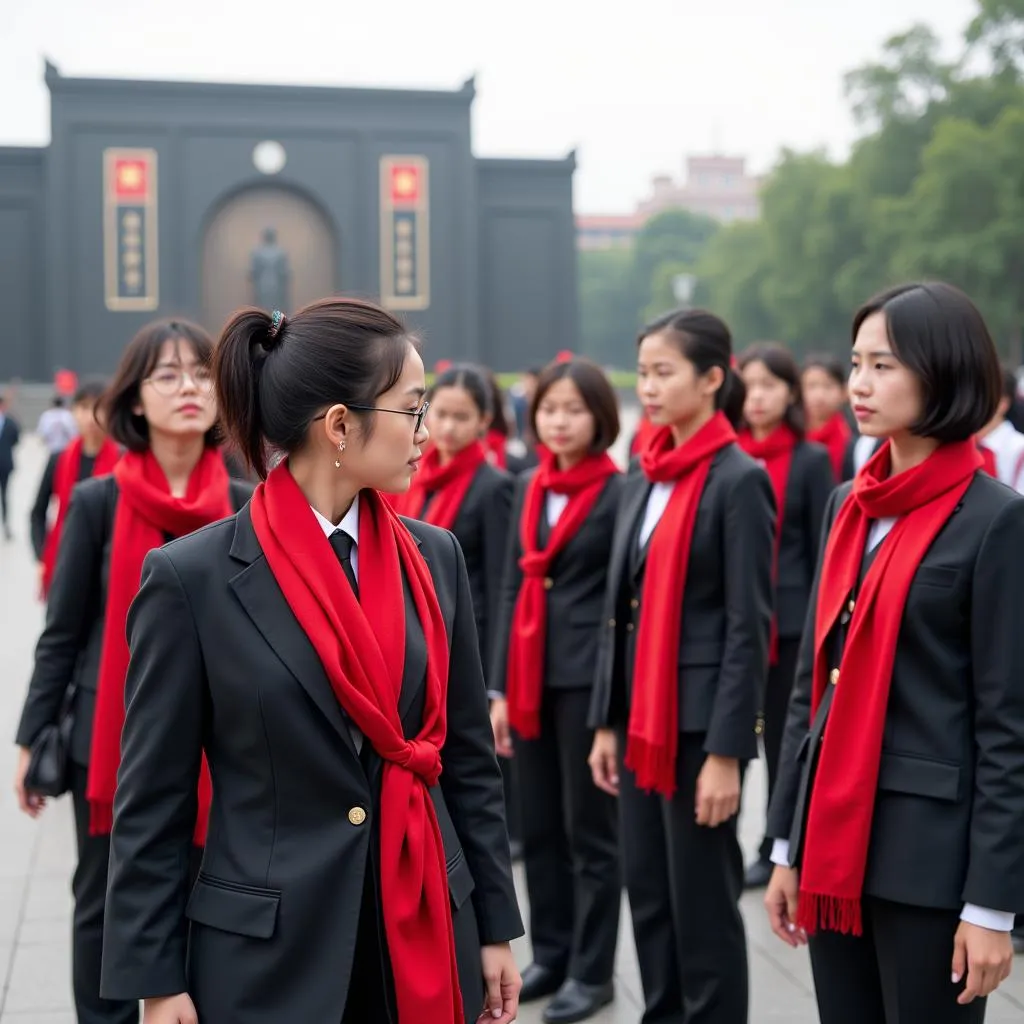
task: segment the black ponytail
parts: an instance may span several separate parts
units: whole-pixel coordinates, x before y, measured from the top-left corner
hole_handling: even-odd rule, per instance
[[[378,396],[398,383],[414,338],[394,316],[374,304],[354,299],[327,299],[313,303],[292,316],[276,319],[258,308],[239,309],[226,324],[215,351],[214,368],[220,412],[223,423],[246,462],[262,478],[266,478],[271,450],[290,455],[304,443],[312,419],[334,404],[373,406]],[[367,437],[372,430],[374,413],[358,413]]]

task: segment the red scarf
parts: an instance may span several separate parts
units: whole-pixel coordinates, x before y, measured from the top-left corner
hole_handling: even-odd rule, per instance
[[[442,466],[437,448],[432,446],[424,454],[408,491],[398,497],[392,504],[400,514],[449,530],[453,528],[463,501],[479,468],[487,459],[487,452],[481,442],[474,442],[457,454],[446,464]]]
[[[429,570],[413,537],[378,493],[367,489],[361,495],[359,534],[360,600],[355,596],[332,549],[284,462],[256,490],[250,505],[254,529],[277,584],[320,659],[338,701],[384,761],[380,809],[380,859],[383,919],[395,984],[399,1021],[462,1024],[463,1014],[457,971],[444,848],[429,788],[437,783],[442,769],[440,752],[445,740],[449,651],[446,630]],[[403,576],[408,583],[427,644],[426,694],[422,729],[412,741],[405,740],[397,708],[404,674],[406,624]]]
[[[975,477],[982,461],[973,440],[942,445],[917,467],[890,477],[890,444],[883,445],[854,479],[851,495],[842,505],[829,534],[820,578],[815,627],[815,656],[811,709],[812,722],[829,684],[829,641],[833,626],[858,585],[870,524],[874,520],[897,517],[897,522],[879,548],[859,588],[855,611],[849,626],[811,798],[800,883],[799,922],[810,934],[819,928],[862,935],[861,898],[868,853],[887,706],[897,643],[909,588],[920,563]]]
[[[554,455],[540,448],[540,466],[527,487],[519,526],[522,555],[519,562],[523,577],[514,611],[508,664],[507,693],[510,724],[523,739],[536,739],[540,733],[540,711],[543,688],[546,645],[547,603],[545,580],[553,562],[577,533],[598,500],[609,477],[619,471],[608,454],[590,456],[568,471],[559,471]],[[551,532],[546,547],[539,550],[537,537],[548,491],[569,496],[569,502]]]
[[[53,476],[52,497],[57,503],[56,515],[52,527],[46,537],[42,556],[43,570],[41,593],[44,600],[48,594],[52,581],[61,535],[72,491],[79,480],[83,450],[82,437],[76,437],[58,457]],[[110,474],[121,455],[119,447],[106,437],[95,458],[91,476],[98,477]]]
[[[829,453],[835,480],[842,480],[845,457],[847,449],[852,436],[852,431],[842,411],[837,411],[824,425],[817,429],[807,432],[807,440],[825,445]]]
[[[108,589],[87,786],[91,810],[90,835],[109,834],[112,827],[114,798],[120,761],[120,740],[124,721],[125,679],[129,662],[126,623],[129,606],[139,590],[143,562],[148,552],[165,544],[166,533],[178,538],[232,514],[228,475],[219,451],[207,447],[191,475],[184,500],[171,497],[167,480],[151,452],[125,454],[113,471],[119,490],[111,547]],[[195,845],[204,846],[211,798],[210,780],[204,757],[199,785],[197,818],[194,836]]]
[[[489,462],[498,468],[507,469],[507,437],[499,431],[493,429],[488,431],[484,441]]]
[[[789,426],[784,423],[778,426],[763,440],[757,441],[748,429],[741,431],[738,440],[740,447],[749,455],[763,464],[770,478],[775,498],[776,510],[773,564],[773,581],[777,580],[779,554],[784,517],[786,492],[794,451],[799,439]],[[778,644],[777,621],[773,614],[771,627],[769,658],[771,666],[778,664]]]
[[[677,481],[664,513],[652,536],[646,560],[625,763],[635,773],[638,787],[671,797],[676,787],[676,760],[679,732],[679,672],[678,663],[683,598],[691,543],[698,507],[715,453],[736,441],[736,433],[720,411],[685,443],[675,448],[670,428],[660,428],[641,455],[641,469],[652,483]]]

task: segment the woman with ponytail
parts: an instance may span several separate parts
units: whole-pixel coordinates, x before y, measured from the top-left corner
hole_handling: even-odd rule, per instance
[[[333,1022],[348,1024],[466,1024],[483,1013],[495,1024],[507,1024],[516,1016],[519,981],[508,941],[522,933],[511,872],[498,773],[463,556],[452,535],[434,526],[400,519],[379,492],[403,492],[416,474],[425,442],[425,372],[413,339],[389,313],[367,302],[331,298],[287,317],[251,309],[237,312],[223,330],[214,361],[224,424],[262,481],[248,506],[223,523],[149,555],[129,623],[130,653],[121,773],[115,807],[103,966],[104,993],[114,998],[145,1000],[146,1024]],[[183,863],[204,750],[216,788],[202,870],[191,892]]]
[[[870,300],[854,317],[850,393],[860,432],[883,443],[852,483],[836,490],[826,510],[826,526],[768,820],[776,867],[765,898],[773,931],[791,947],[808,942],[821,1023],[976,1024],[985,1017],[985,998],[1010,974],[1014,913],[1024,905],[1024,638],[1019,619],[1024,600],[1024,499],[985,474],[973,435],[992,417],[1000,398],[1000,368],[995,348],[980,313],[963,293],[942,283],[901,286]]]
[[[47,608],[46,626],[37,646],[35,667],[18,730],[19,758],[15,786],[21,808],[35,818],[46,801],[24,785],[32,744],[45,726],[60,721],[66,700],[72,699],[68,776],[75,816],[79,860],[74,874],[73,987],[78,1019],[97,1024],[138,1022],[138,1002],[130,997],[106,999],[100,995],[100,969],[113,802],[118,778],[129,653],[125,637],[129,607],[138,590],[144,560],[151,550],[230,514],[247,500],[251,488],[230,481],[218,449],[217,412],[210,362],[213,344],[201,328],[185,321],[164,320],[144,326],[128,346],[97,413],[113,441],[127,450],[110,475],[87,480],[74,488],[62,529]],[[189,839],[180,853],[182,870],[187,874],[205,838],[210,798],[209,777],[198,771],[181,820]]]
[[[772,484],[776,508],[773,574],[775,597],[764,708],[763,740],[770,798],[774,786],[789,697],[814,574],[825,507],[835,483],[828,451],[823,446],[805,440],[799,369],[791,354],[782,345],[767,343],[752,346],[739,357],[738,368],[745,387],[744,426],[739,433],[739,447],[765,467]],[[746,888],[764,888],[773,873],[770,858],[772,840],[764,837],[757,860],[748,867],[745,882]]]
[[[597,727],[590,762],[595,784],[620,798],[623,859],[646,1008],[645,1019],[700,1024],[737,1024],[746,1020],[748,986],[745,935],[738,904],[743,884],[743,863],[736,828],[743,765],[756,756],[771,622],[774,504],[768,474],[738,447],[734,424],[723,411],[740,412],[744,386],[731,367],[731,336],[724,322],[707,312],[691,310],[668,314],[645,328],[639,336],[638,395],[651,422],[659,427],[626,480],[611,550],[602,642],[591,709],[591,724]]]
[[[530,935],[534,961],[524,972],[523,1002],[558,993],[543,1014],[547,1024],[585,1020],[613,998],[612,977],[618,928],[621,887],[615,801],[593,787],[586,761],[594,737],[587,720],[599,639],[609,551],[623,478],[607,453],[619,433],[616,395],[601,369],[584,358],[550,364],[540,375],[529,414],[530,430],[541,443],[539,468],[522,476],[517,484],[491,682],[494,697],[491,713],[498,753],[515,759],[523,804],[530,812],[523,816],[524,861],[530,900]]]

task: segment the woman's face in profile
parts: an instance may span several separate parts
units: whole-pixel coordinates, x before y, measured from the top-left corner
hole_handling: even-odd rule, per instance
[[[879,311],[866,318],[858,330],[852,351],[852,364],[849,389],[851,405],[861,434],[879,438],[887,438],[909,431],[921,418],[924,408],[922,389],[920,379],[896,357],[889,335],[885,314]]]
[[[421,424],[417,431],[417,418],[413,414],[423,406],[425,391],[425,370],[419,353],[410,345],[402,373],[394,386],[377,397],[373,404],[378,412],[363,414],[368,420],[372,417],[372,429],[367,436],[359,427],[352,431],[346,450],[341,459],[347,470],[362,486],[392,493],[401,493],[407,490],[429,436],[426,426]]]

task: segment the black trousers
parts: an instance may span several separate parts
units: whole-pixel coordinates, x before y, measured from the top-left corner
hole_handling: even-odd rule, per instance
[[[72,971],[73,991],[78,1024],[136,1024],[139,1020],[139,1005],[137,1001],[108,1000],[99,997],[103,930],[109,851],[109,836],[90,836],[89,831],[90,811],[86,797],[87,767],[72,764],[71,790],[75,819],[78,853],[78,860],[72,883],[74,901],[72,947]]]
[[[562,690],[546,688],[543,695],[540,736],[534,740],[515,739],[516,762],[523,805],[522,834],[526,879],[530,905],[530,935],[535,963],[587,984],[603,984],[612,979],[619,922],[622,889],[616,800],[595,787],[587,762],[594,733],[586,725],[591,692],[587,689]]]
[[[768,779],[767,803],[770,803],[778,772],[778,766],[788,707],[796,670],[800,638],[779,638],[777,663],[770,667],[767,678],[764,712],[765,722],[763,740]],[[773,840],[766,835],[762,841],[759,853],[762,860],[769,861]]]
[[[742,853],[737,839],[736,818],[714,829],[695,824],[695,784],[704,761],[704,734],[681,734],[677,758],[677,791],[671,800],[638,790],[633,774],[624,767],[625,737],[619,732],[620,804],[624,867],[645,1004],[642,1024],[746,1024],[748,1008],[748,968],[744,926],[739,909],[744,875]]]
[[[0,472],[0,524],[6,530],[9,524],[8,488],[10,473],[4,472]]]
[[[864,935],[857,937],[824,932],[810,938],[809,949],[821,1024],[980,1024],[985,1018],[986,1001],[981,999],[962,1007],[955,1001],[966,985],[950,983],[954,936],[960,921],[957,911],[918,908],[865,896],[863,903]]]

